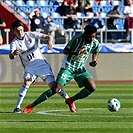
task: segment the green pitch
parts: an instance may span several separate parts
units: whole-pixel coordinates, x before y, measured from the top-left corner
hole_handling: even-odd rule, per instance
[[[15,106],[18,92],[20,86],[0,86],[0,133],[132,133],[133,131],[133,83],[116,83],[114,84],[97,84],[97,90],[90,96],[84,99],[76,101],[75,103],[78,111],[75,113],[71,113],[68,107],[65,103],[63,98],[56,94],[52,97],[46,101],[35,107],[33,111],[28,114],[16,114],[12,113]],[[21,107],[23,108],[27,105],[34,101],[40,94],[48,88],[47,85],[32,85],[28,92]],[[107,101],[113,97],[117,98],[121,103],[121,109],[117,112],[109,112],[106,107]],[[78,89],[76,84],[69,84],[64,87],[67,93],[71,96],[81,89]]]

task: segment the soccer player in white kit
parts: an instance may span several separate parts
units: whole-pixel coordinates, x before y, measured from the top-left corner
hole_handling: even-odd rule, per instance
[[[15,108],[13,112],[16,113],[21,113],[21,109],[20,107],[26,94],[28,89],[32,83],[36,80],[37,77],[39,77],[51,88],[46,91],[46,99],[47,99],[56,93],[54,92],[55,88],[55,84],[56,85],[54,76],[51,68],[42,54],[38,45],[38,39],[44,39],[48,40],[48,46],[51,50],[52,48],[52,36],[40,33],[41,32],[33,32],[27,31],[29,32],[24,32],[24,29],[22,21],[16,20],[12,23],[12,29],[16,36],[10,45],[10,50],[9,57],[11,60],[15,58],[17,54],[18,55],[19,55],[21,61],[24,68],[24,74],[23,79],[24,77],[24,82],[19,91],[18,96],[17,102]],[[58,92],[59,95],[66,99],[69,98],[69,97],[63,89],[62,88],[60,92]],[[72,104],[68,106],[74,106],[75,106],[73,102],[73,105]]]

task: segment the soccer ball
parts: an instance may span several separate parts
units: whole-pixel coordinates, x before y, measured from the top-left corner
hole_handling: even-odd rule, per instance
[[[111,98],[107,103],[107,109],[112,112],[118,111],[120,108],[120,101],[119,100],[115,98]]]

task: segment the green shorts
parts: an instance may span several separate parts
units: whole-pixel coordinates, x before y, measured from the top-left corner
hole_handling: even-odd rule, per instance
[[[73,79],[75,80],[80,88],[83,87],[83,81],[88,78],[92,78],[92,77],[88,72],[87,70],[78,71],[73,73],[69,70],[67,69],[61,68],[57,76],[57,77],[56,81],[63,86],[65,85]]]

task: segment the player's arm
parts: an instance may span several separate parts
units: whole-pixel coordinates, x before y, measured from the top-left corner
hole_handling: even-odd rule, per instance
[[[51,35],[43,34],[42,37],[42,39],[48,40],[48,45],[49,49],[52,49],[52,45],[53,47],[52,43],[53,37]]]
[[[87,51],[82,48],[76,51],[70,50],[72,49],[64,48],[63,53],[69,55],[80,55],[88,53],[87,52]]]
[[[99,53],[92,53],[92,62],[89,63],[90,66],[95,67],[97,65],[97,61],[99,56]]]
[[[19,52],[18,50],[11,50],[9,54],[9,57],[11,60],[15,58],[16,56],[17,54],[18,56]]]

